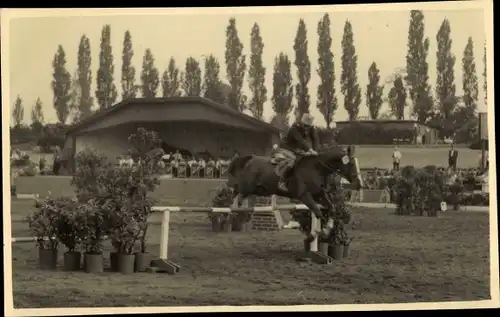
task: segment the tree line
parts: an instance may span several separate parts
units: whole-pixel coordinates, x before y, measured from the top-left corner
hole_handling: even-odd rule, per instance
[[[270,99],[275,117],[287,123],[295,107],[297,116],[309,112],[311,105],[309,85],[312,71],[308,47],[308,30],[303,18],[299,21],[293,45],[294,57],[281,52],[275,57],[272,73],[272,92],[268,91],[265,81],[266,70],[262,57],[265,46],[258,23],[253,24],[250,34],[250,55],[247,60],[237,27],[235,18],[231,18],[226,29],[225,60],[227,85],[220,77],[221,63],[214,55],[204,56],[203,67],[197,58],[191,56],[186,59],[182,69],[173,56],[162,74],[156,65],[153,53],[150,49],[145,49],[140,75],[132,64],[134,53],[131,31],[125,31],[121,56],[121,100],[140,96],[147,97],[201,96],[226,105],[239,111],[250,110],[254,117],[263,119],[264,104]],[[427,58],[430,40],[424,35],[425,23],[423,11],[411,10],[405,70],[394,75],[390,82],[381,81],[378,64],[374,60],[367,71],[368,83],[365,89],[366,105],[371,119],[382,119],[381,109],[384,102],[389,103],[389,116],[401,120],[405,119],[405,109],[409,109],[412,117],[421,122],[441,127],[447,133],[467,139],[472,138],[477,128],[478,78],[475,61],[473,38],[469,38],[462,57],[462,84],[463,96],[456,96],[455,75],[456,58],[452,52],[451,26],[449,20],[444,19],[436,35],[437,51],[437,78],[434,91],[429,82]],[[51,85],[53,93],[53,104],[59,123],[66,124],[71,116],[73,123],[83,119],[96,111],[111,107],[119,98],[115,81],[115,63],[111,40],[111,25],[105,25],[102,29],[97,73],[93,79],[90,41],[86,35],[82,35],[79,45],[76,69],[72,76],[67,68],[67,58],[63,45],[59,46],[53,59],[53,77]],[[316,106],[322,115],[329,129],[339,105],[335,87],[337,76],[335,69],[336,58],[332,51],[331,23],[329,14],[325,14],[317,24],[316,32],[318,37],[317,55],[318,67],[315,71],[321,80],[316,90],[317,100]],[[358,81],[358,67],[353,24],[346,20],[341,41],[341,57],[340,92],[343,96],[343,105],[351,121],[358,119],[363,93]],[[12,112],[14,125],[20,125],[25,114],[22,100],[18,96]],[[43,122],[42,104],[38,98],[32,109],[32,123]],[[485,67],[483,71],[485,96],[486,92],[486,45],[483,58]],[[251,94],[247,97],[243,91],[246,79]],[[292,81],[292,62],[295,67],[297,82]],[[96,90],[91,92],[92,80],[96,80]],[[388,83],[387,97],[383,97]]]

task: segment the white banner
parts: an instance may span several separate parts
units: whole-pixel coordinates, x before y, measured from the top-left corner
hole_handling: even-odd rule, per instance
[[[479,125],[480,139],[483,140],[488,140],[488,130],[487,113],[485,112],[481,112],[483,113],[479,113],[479,119],[480,127]]]

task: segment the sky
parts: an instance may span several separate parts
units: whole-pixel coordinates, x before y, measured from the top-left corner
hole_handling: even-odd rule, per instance
[[[131,10],[115,12],[99,10],[85,11],[66,10],[38,12],[36,17],[32,15],[8,19],[8,36],[9,90],[10,105],[19,94],[25,105],[25,122],[29,124],[31,107],[39,97],[43,103],[46,122],[56,122],[50,85],[52,78],[52,60],[59,44],[64,47],[67,57],[67,68],[72,75],[76,69],[77,53],[80,37],[84,34],[90,39],[92,54],[93,95],[95,91],[95,75],[97,71],[101,30],[104,24],[110,24],[115,68],[115,82],[120,93],[121,61],[124,34],[127,29],[132,35],[134,53],[133,62],[138,72],[135,80],[140,81],[140,70],[145,49],[151,48],[161,74],[165,70],[172,56],[183,69],[186,58],[192,56],[203,62],[204,55],[213,54],[221,64],[221,78],[227,80],[224,61],[225,31],[230,17],[235,17],[239,36],[243,43],[248,62],[251,29],[254,23],[259,23],[264,44],[263,62],[267,69],[266,78],[269,100],[272,94],[272,70],[275,56],[284,51],[294,61],[293,44],[299,20],[304,19],[308,32],[308,52],[311,63],[312,76],[309,85],[311,100],[310,112],[315,116],[317,125],[324,125],[324,121],[316,107],[316,90],[320,80],[317,74],[317,24],[324,14],[329,13],[331,21],[332,49],[335,61],[336,87],[339,104],[334,120],[347,120],[347,113],[343,107],[343,98],[340,92],[340,74],[341,40],[345,21],[349,20],[353,27],[355,45],[358,58],[358,78],[363,94],[359,117],[369,116],[364,97],[368,80],[368,68],[374,60],[378,65],[382,81],[386,80],[396,71],[405,66],[406,48],[410,13],[408,5],[388,5],[346,7],[330,6],[274,8],[242,8],[231,10],[227,8],[188,9],[169,11],[157,9],[154,15]],[[469,35],[474,39],[474,52],[480,91],[479,98],[479,110],[484,111],[482,83],[483,53],[485,38],[484,10],[480,8],[465,7],[449,1],[446,5],[411,7],[422,8],[425,18],[425,34],[430,40],[430,50],[428,56],[430,83],[435,88],[436,76],[436,34],[443,20],[447,18],[450,22],[453,42],[452,51],[456,58],[455,72],[457,95],[462,95],[462,79],[461,60]],[[268,121],[272,114],[271,101],[264,105],[264,117]],[[244,92],[250,95],[246,76]],[[292,72],[296,78],[296,67],[292,64]],[[386,103],[381,112],[388,110]]]

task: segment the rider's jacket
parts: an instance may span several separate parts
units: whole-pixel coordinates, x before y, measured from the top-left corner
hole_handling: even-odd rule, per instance
[[[287,149],[294,152],[298,150],[306,151],[309,149],[318,150],[319,144],[318,136],[317,131],[313,126],[307,127],[300,123],[294,123],[290,128],[285,136],[281,139],[280,147]]]

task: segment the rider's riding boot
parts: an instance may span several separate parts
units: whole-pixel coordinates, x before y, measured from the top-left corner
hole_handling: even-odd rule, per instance
[[[281,190],[287,190],[286,181],[287,175],[291,168],[290,164],[286,164],[282,169],[280,172],[280,177],[279,181],[278,186]]]

